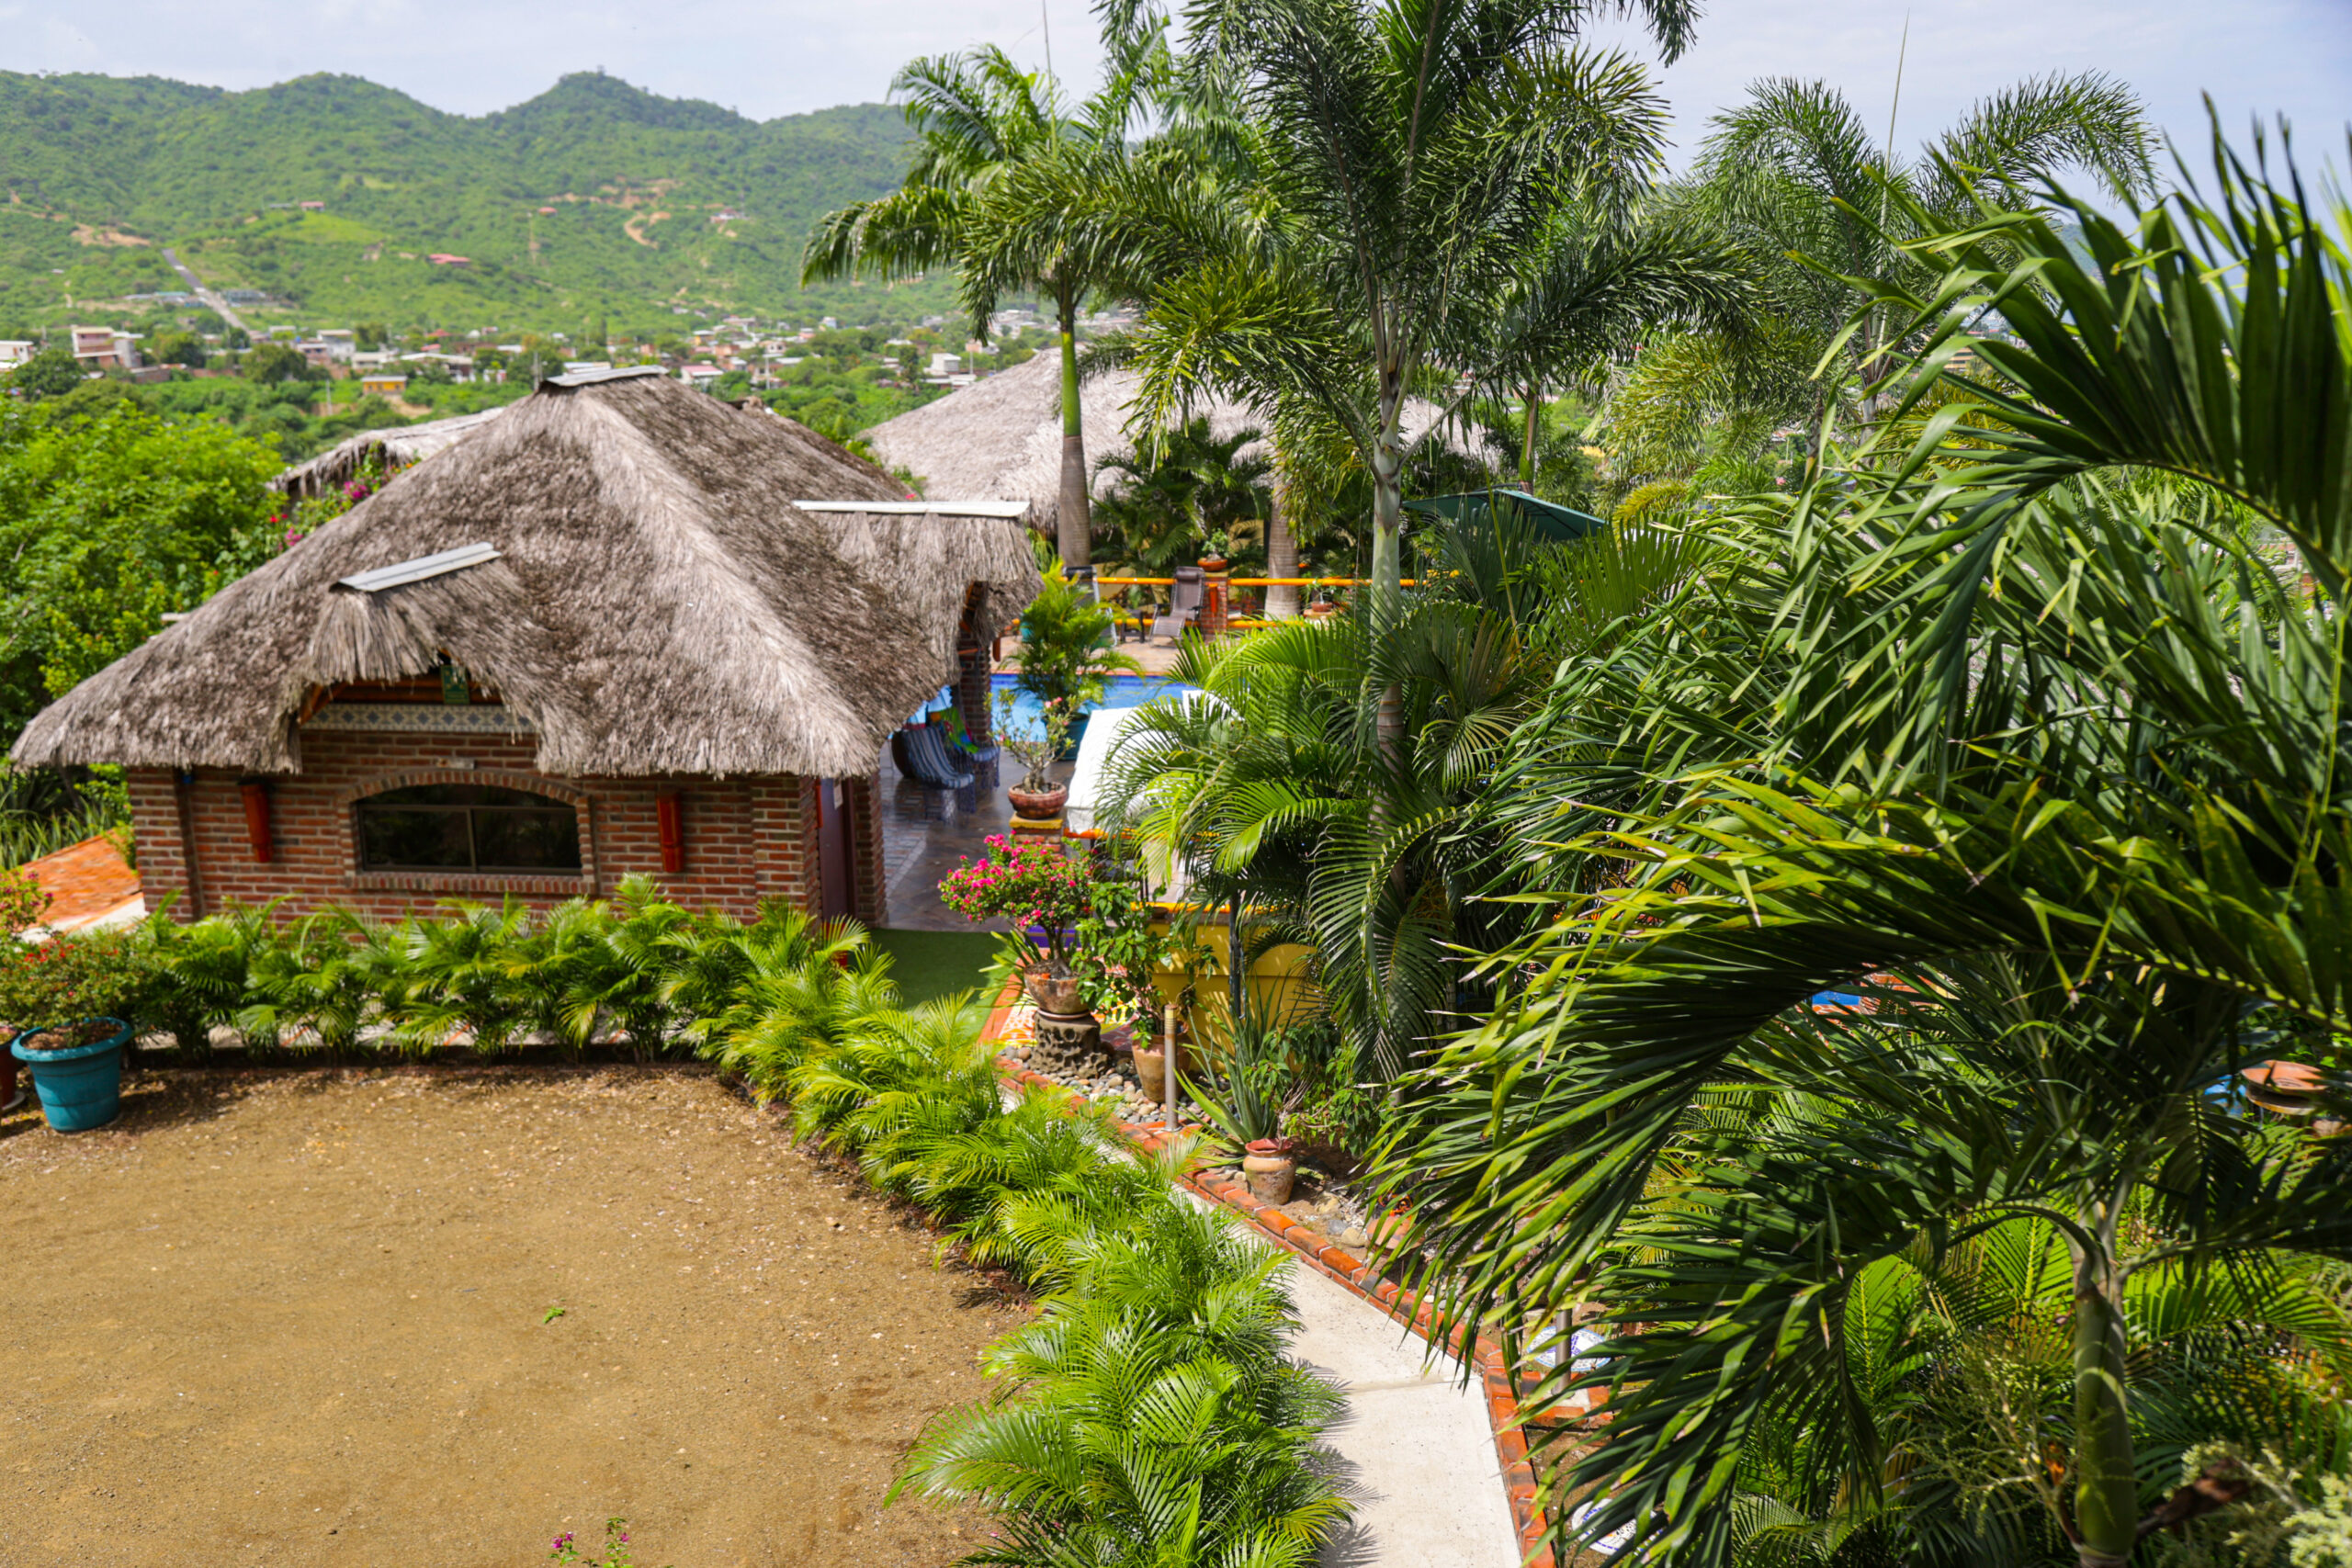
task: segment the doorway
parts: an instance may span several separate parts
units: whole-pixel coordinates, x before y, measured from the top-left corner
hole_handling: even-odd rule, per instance
[[[820,871],[819,913],[826,919],[854,915],[857,906],[851,825],[845,789],[839,779],[824,778],[818,780],[818,827]]]

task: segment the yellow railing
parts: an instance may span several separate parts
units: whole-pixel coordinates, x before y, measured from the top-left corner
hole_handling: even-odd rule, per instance
[[[1371,580],[1344,577],[1318,578],[1230,578],[1224,580],[1232,587],[1296,586],[1301,587],[1350,587],[1368,584]],[[1177,580],[1171,577],[1099,576],[1091,580],[1098,585],[1127,586],[1131,585],[1172,586]],[[1404,586],[1416,586],[1416,580],[1407,579],[1401,581]]]

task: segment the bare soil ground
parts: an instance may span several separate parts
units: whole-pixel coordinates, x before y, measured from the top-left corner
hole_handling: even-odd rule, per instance
[[[626,1515],[644,1568],[944,1563],[978,1544],[982,1517],[881,1502],[903,1450],[933,1413],[983,1393],[975,1354],[1021,1315],[975,1274],[933,1263],[934,1237],[793,1145],[783,1129],[696,1069],[428,1068],[308,1072],[212,1071],[142,1075],[112,1128],[61,1136],[28,1107],[0,1123],[0,1562],[14,1565],[308,1564],[452,1568],[541,1563],[560,1529],[597,1542],[606,1515]]]

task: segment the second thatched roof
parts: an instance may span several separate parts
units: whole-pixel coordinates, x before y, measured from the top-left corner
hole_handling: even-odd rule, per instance
[[[949,500],[995,499],[1025,502],[1029,525],[1051,532],[1057,510],[1062,446],[1059,359],[1054,353],[1044,353],[861,433],[878,460],[922,477],[927,497]],[[1108,457],[1131,456],[1135,446],[1125,429],[1141,378],[1132,370],[1113,368],[1080,379],[1081,427],[1090,471]],[[1223,441],[1246,429],[1265,430],[1272,422],[1243,405],[1222,399],[1194,411],[1207,417],[1214,436]],[[1415,399],[1405,411],[1407,434],[1415,436],[1438,422],[1439,407]],[[1107,494],[1118,482],[1116,476],[1096,474],[1091,479],[1093,494]],[[1440,438],[1469,456],[1470,442],[1442,432]],[[1254,443],[1238,455],[1262,460],[1265,451]]]
[[[298,499],[324,492],[356,478],[371,457],[380,457],[387,469],[397,469],[436,454],[483,427],[504,412],[504,405],[472,413],[424,423],[360,432],[272,479],[271,487]]]
[[[796,501],[903,502],[904,489],[880,470],[789,421],[736,408],[660,377],[616,374],[552,381],[84,682],[36,717],[14,748],[17,761],[300,771],[300,714],[335,684],[427,674],[447,659],[496,693],[538,736],[538,768],[556,776],[768,773],[858,776],[873,769],[883,739],[955,672],[958,626],[970,586],[989,587],[982,641],[1027,605],[1040,580],[1022,525],[1006,518],[800,511]],[[469,563],[390,585],[354,576],[477,545]]]

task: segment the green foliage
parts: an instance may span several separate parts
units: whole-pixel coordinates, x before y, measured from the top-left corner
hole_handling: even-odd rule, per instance
[[[219,587],[233,542],[268,512],[265,480],[279,468],[275,455],[251,440],[216,427],[165,420],[130,401],[119,401],[87,418],[40,409],[0,414],[0,610],[13,630],[0,669],[0,730],[13,736],[41,705],[161,629],[161,614],[193,607]]]
[[[158,254],[167,244],[211,287],[261,288],[314,318],[468,328],[491,321],[590,336],[599,317],[628,332],[672,326],[673,306],[710,313],[846,313],[863,300],[844,286],[802,294],[794,285],[802,236],[816,215],[888,189],[902,165],[907,130],[897,112],[874,104],[754,123],[708,103],[659,98],[611,77],[582,73],[518,107],[477,118],[449,115],[357,78],[318,75],[240,94],[148,78],[0,73],[0,134],[12,150],[10,182],[21,205],[0,209],[0,314],[54,324],[92,318],[88,302],[187,288]],[[943,279],[907,288],[913,314],[949,307],[952,288]],[[469,266],[435,266],[425,258],[436,251],[471,257]],[[326,202],[324,212],[295,209],[305,199]]]
[[[1102,701],[1104,677],[1116,672],[1141,673],[1141,666],[1130,657],[1112,650],[1110,642],[1114,613],[1098,601],[1090,586],[1073,580],[1057,562],[1045,572],[1042,590],[1023,613],[1021,662],[1017,684],[1048,706],[1073,713]]]
[[[1242,449],[1261,440],[1261,431],[1246,426],[1223,438],[1215,436],[1205,417],[1196,415],[1136,455],[1104,457],[1095,473],[1120,475],[1122,486],[1094,502],[1092,511],[1099,565],[1127,575],[1163,576],[1204,555],[1205,542],[1214,532],[1232,537],[1247,529],[1255,532],[1255,553],[1235,557],[1237,575],[1264,566],[1264,525],[1272,505],[1267,483],[1272,467],[1263,457],[1242,458]]]
[[[1920,346],[1890,384],[1895,421],[1937,400],[1906,449],[1824,444],[1826,467],[1799,490],[1688,523],[1721,552],[1703,592],[1623,637],[1610,659],[1563,664],[1476,817],[1518,852],[1547,922],[1488,953],[1502,1004],[1416,1075],[1382,1163],[1386,1190],[1417,1216],[1402,1253],[1464,1320],[1543,1333],[1578,1303],[1598,1307],[1604,1342],[1538,1393],[1611,1387],[1608,1440],[1560,1458],[1558,1486],[1594,1499],[1561,1526],[1561,1547],[1624,1528],[1632,1561],[1763,1562],[1766,1525],[1818,1555],[1863,1530],[1905,1559],[2123,1561],[2212,1474],[2183,1475],[2184,1451],[2303,1431],[2346,1343],[2339,1297],[2311,1287],[2352,1256],[2345,1141],[2244,1102],[2239,1070],[2267,1059],[2313,1072],[2335,1116],[2352,1021],[2343,883],[2352,859],[2342,594],[2352,579],[2352,501],[2336,463],[2352,408],[2345,224],[2216,149],[2216,195],[2183,191],[2121,221],[2059,195],[2071,223],[1989,206],[1963,231],[1937,234],[1922,204],[1907,258],[1934,276],[1917,291],[1864,278],[1855,328]],[[1964,329],[1996,311],[2010,330],[1968,378],[1949,374]],[[2001,1312],[1970,1317],[1988,1269],[2006,1280]],[[1861,995],[1869,1010],[1815,1006],[1823,990]]]
[[[78,389],[86,378],[86,373],[69,351],[59,345],[43,349],[12,370],[6,378],[8,389],[30,398],[58,397]]]

